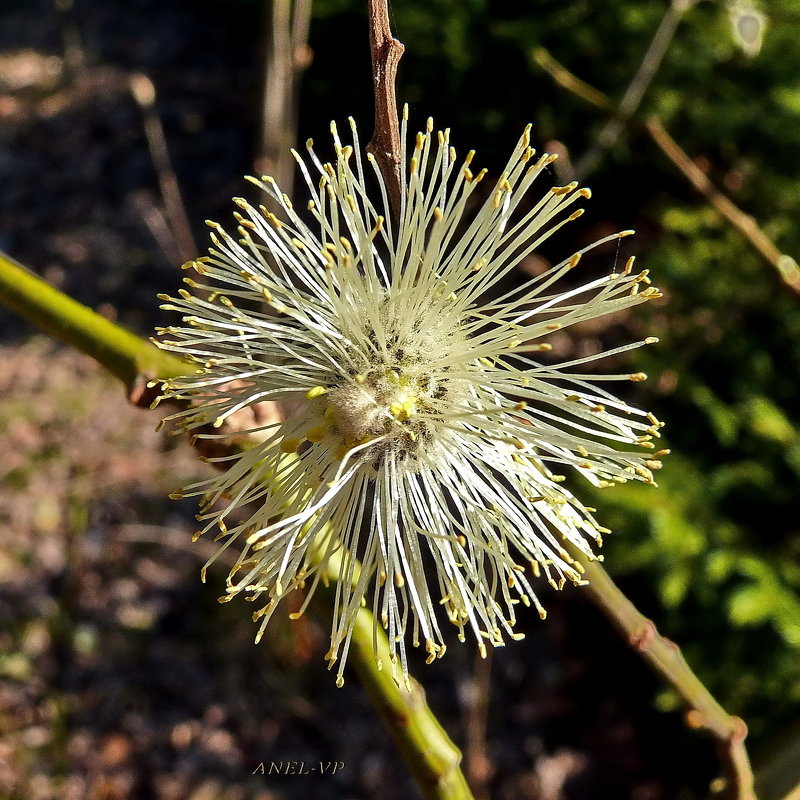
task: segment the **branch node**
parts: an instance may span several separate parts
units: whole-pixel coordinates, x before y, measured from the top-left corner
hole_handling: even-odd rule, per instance
[[[692,730],[699,730],[707,728],[708,724],[707,720],[701,712],[696,709],[692,708],[685,711],[684,720],[688,728]]]
[[[657,636],[657,630],[655,625],[652,620],[646,619],[641,627],[634,631],[631,635],[629,639],[631,647],[640,652],[646,652],[650,650]]]
[[[732,729],[730,740],[731,744],[738,744],[744,741],[748,734],[748,727],[742,718],[735,715],[731,715]]]
[[[127,394],[127,399],[130,404],[136,407],[143,408],[150,408],[155,399],[161,395],[161,383],[159,382],[154,386],[150,383],[155,379],[154,375],[140,372],[135,377],[132,384],[128,389]]]

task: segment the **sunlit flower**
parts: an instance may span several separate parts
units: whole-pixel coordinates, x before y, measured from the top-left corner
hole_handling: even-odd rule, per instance
[[[605,530],[563,484],[565,468],[600,486],[635,478],[650,483],[661,453],[651,453],[661,422],[600,388],[601,381],[643,381],[643,373],[599,375],[583,371],[587,363],[653,342],[654,338],[553,364],[547,337],[572,325],[626,309],[658,295],[644,272],[632,272],[632,258],[623,269],[563,290],[556,283],[579,264],[582,253],[631,231],[605,237],[535,277],[522,280],[512,271],[550,236],[583,212],[574,205],[591,194],[575,184],[545,190],[539,199],[525,201],[532,186],[555,157],[534,155],[527,128],[488,196],[476,191],[486,172],[471,172],[472,152],[459,161],[447,131],[434,133],[431,120],[409,154],[403,151],[402,202],[398,224],[393,223],[385,185],[372,155],[363,156],[352,120],[352,145],[343,146],[334,125],[335,162],[322,164],[309,141],[305,159],[295,154],[310,196],[306,214],[298,214],[270,177],[254,180],[283,210],[283,219],[237,198],[238,239],[214,223],[210,254],[185,266],[204,276],[210,294],[181,292],[164,307],[183,313],[183,326],[163,330],[160,345],[198,362],[198,372],[169,382],[167,395],[191,404],[172,418],[209,439],[232,415],[265,401],[281,401],[286,417],[252,424],[259,441],[252,449],[211,459],[226,471],[183,492],[202,496],[201,533],[217,528],[222,550],[237,548],[224,600],[241,593],[258,602],[259,638],[279,602],[298,586],[310,597],[324,572],[334,564],[339,576],[329,661],[337,663],[339,684],[357,612],[366,601],[389,636],[394,674],[407,675],[406,643],[423,644],[431,660],[445,652],[442,617],[476,638],[480,649],[512,637],[519,601],[545,614],[531,584],[541,574],[555,587],[582,582],[580,565],[564,548],[567,541],[590,559]]]

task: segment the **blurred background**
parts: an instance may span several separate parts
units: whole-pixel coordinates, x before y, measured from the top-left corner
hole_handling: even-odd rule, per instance
[[[526,4],[476,0],[406,0],[391,7],[394,32],[407,46],[398,81],[398,99],[409,102],[414,128],[432,114],[462,152],[476,148],[476,163],[497,173],[526,122],[534,122],[534,145],[560,154],[551,181],[579,178],[595,192],[586,214],[523,267],[532,272],[611,231],[634,227],[639,235],[595,254],[582,273],[602,272],[635,253],[667,296],[637,312],[579,330],[560,345],[566,353],[657,334],[662,344],[628,356],[623,370],[645,370],[652,378],[628,396],[669,423],[664,435],[672,453],[659,476],[660,489],[628,485],[591,496],[600,519],[615,531],[605,545],[606,566],[641,610],[682,647],[689,662],[727,710],[745,718],[764,800],[800,797],[800,402],[800,273],[791,257],[800,251],[800,7],[792,0],[760,3],[645,0],[538,0]],[[167,493],[205,473],[186,443],[154,434],[158,414],[127,407],[121,389],[88,360],[53,343],[0,307],[0,797],[31,799],[256,800],[416,796],[399,758],[352,677],[339,691],[324,668],[326,624],[272,622],[271,635],[255,648],[248,606],[216,603],[224,570],[198,581],[210,544],[190,544],[194,505],[166,499]],[[154,295],[178,288],[178,264],[206,248],[204,219],[231,220],[231,196],[251,193],[241,175],[265,169],[289,184],[285,148],[312,135],[324,153],[330,120],[355,116],[365,142],[371,133],[372,101],[365,4],[357,0],[132,0],[124,5],[88,0],[4,0],[0,6],[0,248],[74,297],[143,334],[165,321]],[[705,798],[718,769],[712,741],[684,727],[677,702],[576,589],[557,594],[542,588],[549,620],[522,619],[527,638],[477,662],[471,647],[452,645],[444,662],[414,664],[434,710],[465,753],[465,768],[479,797],[545,800]],[[253,775],[261,761],[345,761],[334,776]]]

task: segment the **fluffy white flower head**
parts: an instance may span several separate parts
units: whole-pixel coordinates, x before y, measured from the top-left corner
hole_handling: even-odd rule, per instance
[[[266,400],[281,401],[286,416],[252,426],[259,443],[244,452],[213,458],[224,472],[183,492],[202,495],[202,532],[217,528],[222,550],[235,545],[238,553],[224,600],[241,593],[258,602],[259,638],[278,603],[295,588],[305,587],[307,599],[332,565],[339,576],[329,661],[342,673],[358,608],[367,601],[389,636],[394,674],[407,675],[406,643],[423,644],[431,660],[444,652],[443,618],[476,637],[480,649],[512,637],[519,602],[544,614],[531,581],[542,575],[555,587],[581,582],[581,567],[563,546],[566,540],[590,559],[605,530],[563,484],[565,467],[599,486],[635,478],[650,483],[661,453],[652,453],[661,423],[598,386],[609,380],[643,380],[642,373],[603,375],[582,372],[585,363],[656,341],[651,339],[562,363],[548,361],[548,336],[571,325],[630,307],[658,295],[644,272],[634,274],[631,259],[622,270],[561,291],[555,286],[588,249],[631,233],[609,235],[540,274],[501,292],[499,283],[549,236],[583,212],[574,205],[591,194],[575,185],[545,189],[538,200],[528,200],[532,186],[555,157],[533,153],[527,128],[487,199],[476,203],[473,194],[486,173],[471,173],[472,151],[459,160],[446,131],[434,133],[431,119],[403,157],[400,221],[393,224],[385,185],[372,155],[362,156],[355,125],[351,119],[352,145],[343,145],[333,124],[335,162],[321,163],[309,140],[305,159],[295,154],[310,196],[307,215],[298,214],[270,177],[254,181],[282,206],[284,220],[237,198],[238,238],[214,224],[209,255],[185,265],[206,278],[207,300],[184,291],[164,307],[183,313],[183,325],[164,329],[159,344],[199,363],[196,373],[171,381],[166,395],[191,404],[172,418],[209,439],[235,413]]]

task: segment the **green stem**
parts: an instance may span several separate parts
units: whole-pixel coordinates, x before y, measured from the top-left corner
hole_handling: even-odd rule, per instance
[[[393,659],[386,634],[368,608],[362,606],[357,613],[348,653],[348,666],[355,669],[364,688],[387,729],[392,736],[412,775],[426,800],[475,800],[460,767],[462,755],[427,704],[422,686],[409,675],[407,683],[395,680],[391,666]],[[335,606],[335,593],[333,586],[341,574],[342,564],[341,550],[335,547],[323,567],[326,580],[317,589],[320,602],[314,597],[316,611],[328,619]],[[312,547],[312,559],[321,560],[329,547],[330,530],[318,535]],[[356,564],[352,581],[357,582],[362,565]]]
[[[360,681],[397,745],[418,786],[427,800],[474,800],[460,766],[461,753],[451,740],[427,704],[424,691],[416,680],[409,678],[409,689],[398,685],[392,677],[390,668],[378,669],[377,658],[384,664],[390,664],[389,643],[382,628],[375,629],[375,619],[369,610],[361,608],[357,616],[347,662],[358,672]],[[373,630],[376,644],[373,648]]]
[[[81,304],[54,288],[0,251],[0,302],[39,328],[90,356],[123,382],[131,396],[138,398],[148,380],[163,379],[186,373],[187,364]]]
[[[686,719],[689,726],[696,729],[706,729],[715,736],[726,773],[725,796],[734,800],[755,800],[754,778],[744,743],[748,730],[742,719],[726,712],[688,665],[678,645],[661,635],[652,621],[640,613],[597,561],[587,562],[577,549],[568,544],[570,552],[584,567],[583,577],[590,582],[583,589],[628,641],[629,645],[673,688],[689,708]]]

